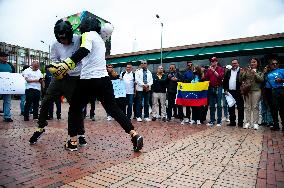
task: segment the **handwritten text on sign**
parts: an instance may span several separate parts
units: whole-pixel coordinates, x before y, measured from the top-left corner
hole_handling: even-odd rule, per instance
[[[24,78],[21,74],[17,73],[0,72],[0,94],[25,94],[25,82],[26,82]]]
[[[126,90],[124,81],[122,80],[116,79],[118,80],[112,80],[112,83],[114,92],[115,98],[126,97]]]

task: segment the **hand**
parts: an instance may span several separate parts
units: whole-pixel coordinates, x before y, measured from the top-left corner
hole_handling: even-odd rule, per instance
[[[69,70],[71,70],[75,68],[75,63],[69,58],[65,60],[61,63],[55,64],[57,63],[52,63],[47,67],[49,67],[48,69],[52,75],[53,75],[56,80],[61,79],[67,74]]]
[[[172,77],[171,80],[176,81],[178,79],[176,77]]]
[[[281,79],[277,77],[276,79],[275,77],[275,82],[279,83],[282,82],[282,79]]]

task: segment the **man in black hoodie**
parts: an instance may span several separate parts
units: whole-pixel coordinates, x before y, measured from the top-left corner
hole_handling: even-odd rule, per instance
[[[172,116],[172,109],[174,108],[175,104],[176,97],[177,91],[177,82],[181,82],[183,77],[182,78],[182,74],[179,72],[177,72],[175,64],[171,64],[169,68],[168,81],[167,95],[168,99],[167,119],[167,121],[170,121]],[[178,106],[178,113],[179,119],[181,119],[182,121],[183,117],[182,106]]]

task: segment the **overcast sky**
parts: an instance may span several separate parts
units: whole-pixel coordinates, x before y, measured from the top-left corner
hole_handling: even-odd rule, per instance
[[[180,0],[0,0],[0,17],[1,21],[0,28],[1,32],[0,37],[0,41],[12,44],[40,50],[48,51],[48,46],[40,42],[40,39],[51,45],[54,40],[53,28],[57,19],[64,17],[86,10],[95,14],[113,24],[115,28],[112,37],[112,49],[111,54],[118,54],[140,50],[147,50],[160,48],[160,39],[161,27],[160,22],[155,15],[159,14],[164,25],[163,32],[163,47],[169,47],[236,38],[284,32],[284,0]]]

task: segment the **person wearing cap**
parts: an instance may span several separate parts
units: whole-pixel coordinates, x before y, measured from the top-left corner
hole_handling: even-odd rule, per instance
[[[2,121],[7,122],[13,122],[13,120],[11,118],[11,96],[13,95],[9,94],[2,94],[3,100],[3,104],[4,120]],[[8,54],[4,52],[0,52],[0,72],[5,72],[14,73],[15,71],[15,69],[13,65],[9,63],[8,62]]]
[[[207,125],[210,126],[214,126],[216,119],[215,120],[216,106],[217,103],[217,125],[215,126],[221,126],[222,122],[222,107],[221,103],[222,99],[222,87],[224,75],[224,69],[218,65],[218,60],[215,56],[210,59],[211,64],[208,69],[205,75],[205,80],[211,81],[209,82],[209,86],[208,93],[210,112],[210,120]]]

